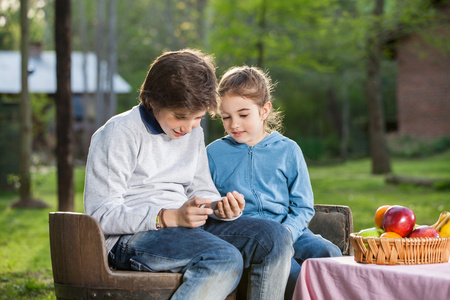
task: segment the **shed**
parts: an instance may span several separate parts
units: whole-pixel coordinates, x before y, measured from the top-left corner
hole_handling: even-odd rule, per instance
[[[2,127],[2,133],[0,137],[0,152],[3,153],[0,158],[0,189],[6,185],[6,178],[11,174],[18,173],[19,155],[18,147],[20,139],[19,99],[21,91],[21,53],[17,51],[0,51],[0,106],[1,110],[0,117],[0,123]],[[95,53],[71,52],[71,85],[73,96],[73,102],[75,142],[75,157],[83,159],[86,154],[90,137],[96,128],[96,120],[100,115],[103,122],[115,113],[115,103],[111,106],[107,99],[103,100],[106,106],[104,111],[97,112],[95,94],[97,90],[97,58]],[[57,86],[56,77],[56,51],[41,51],[40,45],[30,45],[28,88],[30,93],[46,94],[52,96],[56,93]],[[113,89],[116,94],[125,94],[131,92],[131,86],[116,72],[113,77]],[[49,153],[53,154],[54,139],[50,138],[44,148]],[[44,127],[34,123],[34,130],[54,131],[54,126]],[[86,58],[86,78],[83,78],[83,64]],[[106,63],[101,63],[102,71],[104,73]],[[106,80],[104,80],[102,85],[106,87]],[[83,94],[88,96],[83,99]],[[35,133],[35,137],[40,135]]]
[[[39,93],[56,94],[56,53],[53,51],[43,51],[39,54],[35,55],[30,55],[29,62],[29,89],[30,93]],[[87,88],[84,87],[83,73],[82,69],[84,53],[80,52],[72,52],[71,59],[71,80],[72,90],[74,94],[80,94],[84,92],[91,93],[95,93],[97,89],[97,58],[95,53],[89,52],[86,54],[87,72]],[[0,51],[0,94],[19,94],[21,91],[21,54],[17,51]],[[116,73],[113,78],[114,91],[118,94],[131,92],[131,87],[120,75]]]

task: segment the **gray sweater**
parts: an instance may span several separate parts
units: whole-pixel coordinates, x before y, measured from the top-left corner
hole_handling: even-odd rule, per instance
[[[195,196],[215,199],[220,196],[212,181],[208,166],[203,131],[201,127],[194,128],[191,133],[179,139],[170,139],[166,134],[158,132],[141,117],[138,105],[129,110],[112,118],[94,133],[90,146],[86,169],[84,199],[85,212],[97,219],[100,223],[106,238],[106,247],[109,252],[122,234],[132,234],[143,231],[156,230],[156,216],[161,208],[176,209],[182,206],[185,201]]]

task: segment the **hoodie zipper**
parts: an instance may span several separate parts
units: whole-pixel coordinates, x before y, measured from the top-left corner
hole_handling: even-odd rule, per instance
[[[254,179],[253,181],[254,173],[254,165],[253,158],[254,146],[249,146],[249,152],[248,150],[249,157],[249,161],[250,167],[249,165],[250,171],[250,185],[251,191],[258,203],[258,212],[261,213],[262,209],[262,204],[255,190],[254,189]]]

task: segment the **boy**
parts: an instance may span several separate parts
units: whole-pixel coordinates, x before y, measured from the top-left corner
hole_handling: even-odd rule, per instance
[[[213,211],[209,206],[212,200],[221,198],[210,177],[202,128],[199,123],[207,111],[214,112],[217,108],[215,68],[211,57],[199,51],[186,49],[180,51],[164,53],[152,63],[140,91],[140,104],[125,112],[112,118],[93,135],[86,168],[85,200],[85,211],[99,221],[104,232],[111,265],[118,269],[157,272],[181,272],[184,280],[171,299],[223,299],[237,287],[244,267],[249,269],[248,298],[253,299],[283,299],[284,287],[288,277],[293,251],[289,234],[281,224],[268,220],[258,220],[241,216],[245,203],[243,196],[237,192],[229,191]]]

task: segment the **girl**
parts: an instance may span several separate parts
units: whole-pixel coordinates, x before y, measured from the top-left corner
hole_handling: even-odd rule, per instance
[[[295,253],[291,263],[291,271],[286,290],[286,299],[291,299],[300,270],[300,265],[306,258],[338,256],[342,255],[338,247],[320,236],[314,234],[306,227],[314,214],[313,194],[306,163],[300,148],[294,141],[283,136],[277,131],[281,125],[281,112],[272,109],[271,94],[273,87],[271,80],[260,68],[244,66],[234,67],[225,72],[219,84],[220,112],[227,136],[210,144],[207,148],[210,169],[214,183],[222,195],[231,190],[239,190],[246,198],[246,206],[242,214],[262,219],[270,219],[280,223],[291,233]]]

